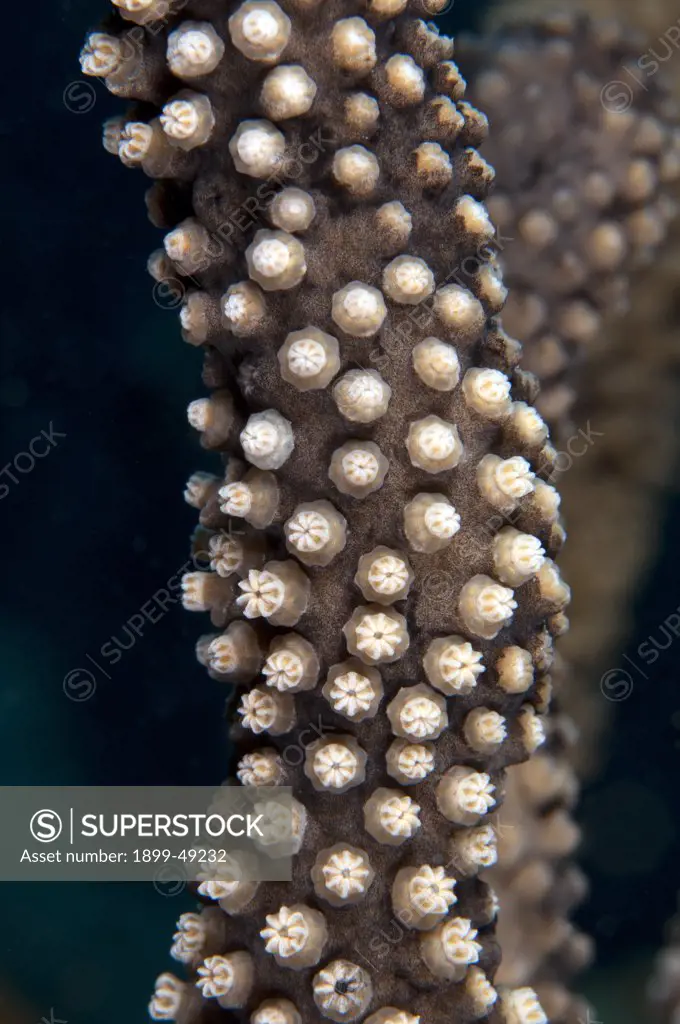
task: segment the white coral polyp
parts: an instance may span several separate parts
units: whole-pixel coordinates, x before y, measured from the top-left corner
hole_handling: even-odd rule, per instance
[[[351,670],[336,676],[324,689],[324,693],[334,711],[352,720],[361,720],[374,706],[379,693],[373,682],[367,676]]]
[[[162,128],[170,143],[184,150],[190,150],[203,145],[208,141],[215,125],[215,120],[210,101],[207,96],[186,89],[164,105],[160,120]]]
[[[393,93],[393,100],[399,104],[412,105],[422,102],[425,95],[426,81],[423,69],[417,65],[411,56],[406,54],[396,54],[387,61],[385,67],[386,78],[389,86]]]
[[[199,966],[196,984],[204,998],[216,998],[224,1008],[239,1008],[244,1004],[252,988],[254,973],[252,957],[245,950],[221,956],[217,955],[209,957]]]
[[[87,75],[105,78],[114,73],[120,66],[123,59],[121,42],[116,37],[103,33],[95,32],[88,36],[80,55],[80,64],[82,72]]]
[[[381,292],[375,288],[358,281],[354,281],[334,293],[332,300],[332,317],[336,324],[346,333],[355,337],[370,337],[378,332],[387,314],[387,310]]]
[[[461,766],[448,770],[437,785],[436,796],[438,808],[447,819],[457,824],[469,826],[476,824],[496,802],[494,795],[495,789],[488,774],[479,772],[469,768]]]
[[[399,256],[389,263],[383,273],[383,290],[393,301],[403,304],[415,305],[427,298],[434,290],[434,275],[424,260],[411,256]]]
[[[421,939],[421,952],[427,965],[434,975],[448,981],[458,981],[464,976],[469,965],[477,962],[482,949],[481,944],[475,941],[478,933],[469,919],[456,917],[442,923]]]
[[[393,596],[404,590],[409,578],[408,567],[404,560],[393,555],[384,555],[377,558],[370,564],[367,575],[368,581],[373,590],[383,596]]]
[[[238,171],[252,177],[266,179],[277,171],[283,162],[285,154],[285,136],[267,120],[247,120],[241,123],[229,143],[229,149],[235,166]]]
[[[204,922],[199,914],[193,913],[183,913],[178,919],[170,954],[175,959],[183,963],[190,963],[201,953],[206,939],[206,930]]]
[[[289,40],[291,25],[290,19],[273,0],[246,0],[229,19],[229,30],[233,44],[244,56],[256,61],[273,62],[282,54]]]
[[[344,628],[348,646],[351,652],[357,655],[369,665],[397,660],[408,647],[409,639],[404,617],[395,612],[373,611],[370,606],[357,608]]]
[[[334,62],[341,69],[357,73],[367,73],[375,66],[377,59],[375,40],[375,34],[364,19],[359,17],[348,17],[336,22],[331,33],[331,43]]]
[[[263,786],[267,787],[280,785],[283,778],[283,765],[275,749],[266,750],[256,751],[246,755],[238,762],[236,775],[243,786]]]
[[[263,674],[266,678],[267,685],[277,689],[281,692],[297,689],[302,679],[304,672],[303,660],[295,653],[284,649],[275,652],[268,657],[263,668]]]
[[[173,74],[182,79],[188,79],[208,74],[215,70],[224,54],[224,44],[209,22],[184,22],[168,36],[167,51],[168,65]]]
[[[166,972],[160,975],[155,982],[155,990],[149,1005],[149,1015],[153,1021],[174,1021],[178,1018],[181,1007],[182,999],[186,984],[171,973]]]
[[[304,231],[311,225],[316,213],[315,203],[311,195],[303,190],[295,187],[286,187],[272,200],[269,210],[270,219],[275,226],[286,232],[293,232]]]
[[[437,738],[448,724],[445,702],[426,687],[415,687],[402,689],[386,709],[395,734],[402,737],[421,740],[428,740]]]
[[[254,280],[266,291],[288,290],[301,282],[307,271],[303,244],[294,236],[282,231],[270,231],[263,229],[256,233],[253,241],[246,251],[246,257],[250,277]]]
[[[371,1000],[373,989],[369,974],[361,966],[345,960],[335,960],[328,964],[313,977],[312,988],[314,1001],[323,1016],[341,1024],[357,1020],[364,1014]]]
[[[298,551],[311,553],[321,551],[329,542],[331,535],[331,525],[326,517],[315,511],[303,511],[294,516],[288,523],[287,537],[289,541]]]
[[[294,438],[291,423],[275,410],[271,409],[251,415],[240,435],[240,442],[247,460],[258,468],[264,470],[271,470],[280,468],[290,456],[294,448]]]
[[[523,533],[511,527],[505,527],[495,536],[493,544],[493,556],[496,573],[501,581],[515,587],[523,584],[539,572],[545,561],[545,553],[539,539],[530,534]]]
[[[503,992],[501,996],[501,1002],[506,1024],[548,1024],[548,1018],[542,1008],[535,991],[527,986]]]
[[[152,126],[141,122],[127,122],[124,126],[119,139],[118,150],[119,157],[124,164],[132,167],[140,165],[149,154],[154,140],[154,132]]]
[[[387,753],[387,771],[395,779],[405,785],[409,785],[423,781],[435,768],[435,758],[432,749],[424,744],[415,744],[402,739],[397,739],[391,745]]]
[[[242,716],[242,725],[256,734],[259,734],[272,728],[278,718],[279,710],[275,697],[267,692],[257,689],[253,689],[241,697],[241,703],[237,713]]]
[[[412,358],[413,364],[416,373],[423,383],[434,390],[443,391],[452,391],[458,383],[460,376],[460,364],[456,349],[451,345],[434,337],[428,337],[413,348]]]
[[[364,823],[366,831],[381,844],[394,846],[399,845],[412,838],[421,827],[420,816],[420,805],[400,791],[380,787],[373,793],[364,806]]]
[[[480,753],[492,753],[503,743],[507,734],[505,718],[497,712],[484,707],[478,707],[469,712],[464,723],[464,735],[471,748]]]
[[[260,935],[264,941],[266,952],[272,954],[280,965],[298,970],[318,963],[327,938],[327,931],[323,915],[303,904],[297,904],[292,907],[281,906],[277,914],[266,915],[266,927],[261,930]]]
[[[282,608],[286,595],[286,586],[282,579],[270,571],[250,569],[247,580],[242,580],[239,584],[242,594],[237,599],[237,604],[241,607],[246,618],[255,618],[260,617],[269,618]]]
[[[366,423],[372,422],[386,413],[392,392],[390,387],[376,371],[351,370],[338,380],[333,389],[333,397],[340,412],[348,421]]]
[[[473,648],[469,642],[458,635],[434,640],[429,646],[424,659],[424,668],[429,681],[436,688],[448,696],[467,694],[475,688],[478,678],[485,670],[482,653]]]
[[[510,622],[517,607],[513,590],[502,586],[486,575],[477,575],[463,586],[459,599],[459,609],[466,628],[476,635],[486,639],[492,639]]]
[[[392,886],[391,897],[393,910],[400,923],[408,928],[423,931],[431,929],[446,915],[457,900],[454,890],[456,881],[453,877],[448,876],[445,867],[426,865],[402,868],[397,872]]]
[[[302,1024],[301,1015],[293,1003],[288,1000],[279,998],[271,998],[261,1003],[251,1016],[251,1024]]]
[[[517,456],[504,460],[493,454],[488,454],[481,459],[476,470],[479,489],[486,500],[498,508],[512,510],[523,497],[533,492],[535,488],[535,476],[528,461],[522,457]]]
[[[343,792],[361,783],[365,771],[366,755],[355,742],[329,741],[319,741],[309,748],[305,771],[317,788],[339,792]]]
[[[316,96],[317,86],[302,66],[298,65],[278,66],[266,76],[261,91],[261,103],[267,115],[276,121],[301,116],[309,112]]]
[[[340,904],[356,901],[364,896],[374,876],[367,853],[352,847],[339,845],[331,849],[321,851],[317,859],[313,875],[321,885],[316,884],[317,894],[326,897],[331,896],[334,903]]]
[[[470,368],[463,377],[462,388],[468,406],[485,418],[498,422],[508,416],[511,410],[511,400],[510,395],[511,383],[507,376],[500,371],[488,368]]]
[[[434,474],[453,468],[459,463],[463,453],[463,448],[456,426],[433,414],[423,419],[413,422],[409,427],[407,446],[411,463],[416,467],[424,470],[429,473]]]
[[[249,514],[253,506],[254,495],[252,489],[247,483],[240,481],[223,486],[218,492],[221,499],[220,506],[221,511],[226,515],[242,518]]]

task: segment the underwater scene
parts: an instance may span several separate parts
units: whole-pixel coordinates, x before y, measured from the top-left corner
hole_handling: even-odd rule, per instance
[[[627,1024],[680,1022],[680,580],[680,116],[680,7],[669,0],[60,0],[37,9],[10,5],[2,201],[6,291],[2,306],[0,515],[4,524],[1,644],[0,1024],[111,1024],[162,1019],[187,1024]],[[248,834],[191,867],[200,834],[178,854],[139,821],[189,807],[189,787],[210,793],[220,816],[248,809]],[[73,822],[60,809],[83,798],[97,849],[117,849],[118,874],[102,855],[74,857]],[[106,836],[126,811],[136,813],[134,844]]]

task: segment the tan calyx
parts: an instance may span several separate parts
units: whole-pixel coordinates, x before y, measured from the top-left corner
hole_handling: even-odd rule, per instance
[[[377,670],[368,667],[358,660],[351,658],[344,662],[333,666],[329,670],[327,680],[321,692],[335,712],[352,721],[358,722],[376,715],[383,693],[383,688],[380,676]]]
[[[410,424],[407,439],[407,447],[411,464],[433,475],[453,468],[458,465],[463,453],[463,446],[456,425],[446,421],[435,415],[431,415]]]
[[[333,27],[331,34],[331,44],[334,63],[343,70],[359,75],[368,74],[376,64],[377,60],[375,41],[375,34],[364,19],[359,17],[349,17],[337,21]]]
[[[388,89],[389,100],[395,107],[410,106],[422,103],[425,95],[426,79],[423,70],[409,54],[395,54],[387,60],[384,71]]]
[[[460,825],[476,825],[495,803],[494,792],[495,788],[491,783],[489,775],[463,766],[457,766],[446,772],[437,785],[436,790],[436,799],[439,810],[448,820]]]
[[[513,590],[502,586],[488,576],[476,575],[463,586],[459,598],[459,611],[466,628],[475,635],[485,639],[493,639],[503,628],[509,624],[517,607]]]
[[[370,337],[377,333],[384,321],[387,311],[382,294],[378,289],[358,281],[353,281],[332,295],[332,319],[346,333],[354,337]]]
[[[423,781],[435,768],[434,746],[426,742],[422,743],[416,743],[403,739],[395,739],[388,749],[386,757],[386,769],[388,774],[397,781],[404,785],[412,785]]]
[[[511,383],[507,376],[498,370],[474,367],[467,371],[462,382],[462,389],[467,405],[484,418],[497,422],[502,420],[508,416],[511,410],[511,400],[510,395]]]
[[[331,737],[323,737],[307,747],[304,770],[315,789],[340,794],[364,782],[367,757],[365,752],[352,736],[340,736],[335,734]]]
[[[260,935],[264,942],[266,952],[272,955],[280,966],[299,970],[316,965],[320,959],[327,941],[328,935],[325,919],[322,913],[303,904],[296,904],[290,907],[281,906],[277,913],[266,915],[266,927],[261,930]]]
[[[224,633],[212,640],[208,649],[208,665],[214,672],[228,677],[230,682],[243,683],[251,681],[260,669],[262,655],[255,631],[246,623],[240,620],[234,620],[227,628]]]
[[[407,558],[402,553],[380,545],[360,558],[354,581],[361,591],[365,600],[387,605],[406,598],[415,576]]]
[[[394,912],[398,919],[405,927],[423,931],[431,929],[448,914],[450,909],[458,901],[455,892],[456,879],[448,874],[445,867],[426,865],[402,868],[398,871],[392,886],[392,904]]]
[[[453,506],[445,495],[438,493],[420,492],[404,507],[404,531],[412,550],[430,554],[447,547],[460,528],[460,517]]]
[[[502,511],[512,511],[525,496],[535,491],[538,483],[528,461],[520,456],[503,459],[493,454],[487,454],[480,461],[477,468],[477,481],[480,492],[489,503]]]
[[[348,129],[362,135],[370,135],[376,130],[380,115],[380,110],[377,100],[367,93],[357,92],[348,94],[344,101],[344,119]]]
[[[238,763],[236,774],[242,785],[249,786],[274,787],[282,784],[285,777],[284,766],[275,748],[262,748],[245,755]]]
[[[454,835],[451,844],[451,849],[455,864],[467,875],[476,874],[479,870],[493,866],[497,859],[497,850],[496,833],[494,827],[490,825],[483,825],[478,827],[461,830]]]
[[[265,63],[274,63],[282,54],[289,40],[291,28],[291,21],[274,0],[246,0],[229,19],[229,31],[233,45],[247,58]]]
[[[358,607],[343,628],[348,650],[366,664],[371,665],[394,662],[399,659],[409,646],[409,639],[406,618],[392,609],[373,604]]]
[[[243,281],[229,286],[226,293],[221,297],[220,304],[223,325],[237,337],[245,337],[256,331],[264,318],[266,311],[266,301],[263,292],[257,285],[250,281]]]
[[[250,569],[247,579],[242,580],[238,585],[242,595],[236,599],[246,618],[265,617],[272,626],[294,626],[305,611],[309,602],[311,587],[309,580],[295,562],[289,560],[284,562],[273,561],[265,564],[262,570]]]
[[[346,545],[347,522],[340,512],[327,500],[307,502],[296,507],[291,518],[286,521],[284,528],[287,550],[306,565],[328,565]]]
[[[497,712],[482,706],[475,708],[468,713],[464,721],[463,730],[468,745],[475,751],[479,753],[490,754],[495,752],[505,739],[507,734],[505,718]]]
[[[377,841],[383,845],[395,846],[400,845],[412,838],[421,826],[420,817],[420,806],[411,798],[399,790],[378,787],[364,805],[364,828]]]
[[[308,230],[316,214],[316,208],[313,198],[308,192],[296,187],[286,187],[274,197],[268,209],[268,214],[271,221],[280,230],[293,233]]]
[[[257,469],[250,469],[241,480],[226,484],[219,489],[220,510],[223,514],[243,519],[256,528],[261,528],[271,524],[279,504],[279,491],[275,476],[271,473]]]
[[[190,79],[208,74],[215,70],[224,55],[224,44],[210,22],[185,21],[167,37],[167,60],[170,71],[176,76],[182,79]]]
[[[520,532],[513,527],[507,525],[494,538],[492,549],[493,558],[496,575],[504,583],[517,587],[525,583],[539,572],[545,559],[545,552],[538,539],[532,535]]]
[[[429,682],[442,693],[448,696],[464,695],[470,693],[476,687],[478,678],[485,670],[481,653],[473,648],[469,641],[458,635],[452,635],[446,637],[438,638],[431,642],[423,660],[424,669]]]
[[[215,117],[208,97],[190,90],[182,90],[164,105],[160,118],[162,129],[171,145],[183,150],[188,151],[203,145],[209,140],[215,126]]]
[[[267,686],[277,690],[282,693],[288,692],[293,693],[313,689],[317,682],[320,669],[319,660],[311,643],[296,633],[287,633],[272,640],[262,671]]]
[[[290,333],[278,353],[278,358],[283,379],[301,391],[321,388],[325,388],[340,369],[339,346],[336,338],[312,326]]]
[[[392,393],[391,389],[378,372],[373,370],[350,370],[337,381],[333,388],[333,397],[340,413],[351,422],[370,423],[386,414]]]
[[[456,349],[451,345],[435,337],[428,337],[414,347],[412,355],[413,366],[416,373],[423,383],[437,391],[452,391],[458,383],[460,376],[460,365]]]
[[[442,188],[450,182],[453,176],[453,169],[449,155],[438,142],[423,142],[414,151],[415,168],[418,179],[423,188]]]
[[[291,289],[301,282],[307,271],[304,248],[301,242],[293,235],[283,231],[272,231],[262,229],[257,231],[252,242],[248,247],[245,254],[250,277],[265,291],[283,291]]]
[[[328,964],[315,975],[312,982],[313,1000],[323,1016],[340,1024],[357,1020],[364,1015],[372,999],[373,988],[370,976],[366,970],[353,962],[342,960],[334,960]]]
[[[382,288],[386,295],[397,303],[409,305],[416,305],[425,300],[434,290],[435,285],[433,273],[425,261],[418,257],[402,255],[397,257],[388,264],[383,272]]]
[[[290,731],[295,723],[296,717],[294,700],[292,696],[275,693],[258,688],[254,688],[242,696],[237,712],[241,717],[241,726],[257,735],[265,731],[273,735],[281,735]]]
[[[419,741],[437,739],[449,724],[445,698],[423,683],[408,687],[402,687],[387,706],[387,713],[394,734],[399,737]]]
[[[358,498],[362,498],[380,489],[389,468],[389,462],[376,444],[370,441],[358,440],[347,442],[333,452],[329,469],[329,477],[340,492]]]
[[[276,410],[270,409],[250,415],[240,435],[240,441],[246,460],[261,470],[272,470],[280,468],[290,456],[294,448],[294,437],[291,423]]]
[[[496,662],[495,667],[498,678],[498,684],[502,690],[510,694],[523,693],[533,685],[534,677],[534,669],[532,657],[528,651],[516,646],[510,646],[503,648]]]
[[[350,194],[357,197],[368,197],[375,191],[380,175],[380,167],[376,156],[364,146],[356,144],[351,146],[339,149],[334,156],[332,166],[332,173],[335,180],[338,184],[347,189]]]
[[[371,867],[368,855],[365,851],[345,843],[338,843],[332,847],[321,850],[317,856],[311,875],[316,895],[336,907],[357,903],[364,898],[375,876],[375,870]]]
[[[476,940],[478,933],[468,918],[454,917],[440,924],[430,932],[421,938],[420,945],[421,954],[427,966],[435,976],[448,982],[459,981],[465,976],[468,967],[479,960],[482,947]]]
[[[251,119],[241,122],[229,143],[229,148],[236,170],[251,177],[265,179],[274,174],[283,163],[286,145],[284,135],[267,120],[259,119]]]
[[[313,104],[317,91],[316,84],[301,65],[280,65],[268,73],[263,83],[260,95],[260,101],[267,116],[274,121],[278,121],[303,116],[309,112]]]
[[[244,950],[222,955],[209,956],[198,968],[196,985],[204,998],[215,998],[224,1009],[238,1009],[246,1003],[254,984],[254,964],[251,955]]]

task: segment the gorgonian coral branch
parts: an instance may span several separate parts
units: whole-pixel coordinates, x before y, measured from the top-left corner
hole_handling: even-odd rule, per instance
[[[588,15],[563,11],[558,14],[508,15],[508,23],[481,39],[466,38],[458,48],[459,63],[470,82],[469,97],[485,109],[493,129],[481,150],[497,169],[497,187],[488,207],[508,242],[501,256],[510,297],[504,311],[504,325],[525,344],[525,365],[544,382],[538,406],[552,423],[567,415],[575,396],[575,366],[600,346],[607,322],[628,309],[631,278],[637,269],[650,263],[663,240],[676,208],[669,189],[680,175],[680,140],[677,104],[670,97],[662,75],[644,75],[635,65],[644,48],[641,40],[613,20],[594,21]]]
[[[486,136],[487,118],[464,99],[465,81],[453,60],[453,42],[416,16],[437,11],[435,0],[250,1],[229,6],[198,0],[176,17],[161,0],[117,0],[123,18],[147,26],[127,82],[121,62],[90,59],[104,44],[89,39],[84,66],[132,98],[157,103],[158,116],[107,126],[105,146],[161,182],[153,191],[149,209],[171,228],[149,266],[154,277],[182,279],[187,287],[181,318],[185,340],[207,349],[204,378],[212,394],[190,404],[189,419],[206,449],[224,455],[224,477],[192,476],[185,496],[200,511],[201,543],[209,544],[213,571],[188,575],[184,582],[186,608],[210,613],[216,632],[200,639],[197,654],[212,676],[234,687],[232,728],[238,784],[293,786],[296,855],[292,883],[242,883],[206,877],[198,892],[225,912],[216,929],[211,908],[181,921],[173,953],[191,969],[187,982],[163,974],[150,1007],[154,1019],[184,1019],[219,1007],[259,1023],[325,1020],[379,1024],[466,1021],[486,1016],[497,1001],[508,1024],[546,1020],[531,988],[495,992],[490,982],[499,956],[494,937],[495,899],[477,873],[496,857],[491,816],[502,800],[504,767],[523,760],[545,740],[540,715],[548,703],[552,635],[561,631],[569,594],[552,560],[563,540],[556,493],[543,478],[555,461],[546,426],[531,404],[535,382],[517,368],[520,348],[496,323],[506,295],[494,253],[494,229],[482,203],[495,173],[474,147]]]

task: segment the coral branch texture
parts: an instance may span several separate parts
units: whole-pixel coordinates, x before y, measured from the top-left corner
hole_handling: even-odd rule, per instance
[[[564,538],[550,477],[555,460],[545,424],[533,407],[535,378],[517,368],[521,348],[496,321],[507,296],[496,258],[496,234],[483,204],[495,173],[476,148],[487,135],[487,118],[464,98],[466,84],[453,59],[453,42],[422,20],[443,5],[439,0],[284,0],[248,0],[240,5],[196,0],[177,12],[168,0],[115,0],[120,15],[86,42],[82,65],[118,94],[143,103],[132,119],[107,123],[105,147],[156,179],[148,209],[166,237],[148,265],[157,282],[180,281],[185,294],[180,320],[186,342],[205,348],[204,379],[211,396],[192,401],[187,415],[206,449],[224,458],[223,475],[195,474],[185,496],[200,512],[200,541],[211,549],[211,570],[184,578],[185,607],[209,614],[215,631],[198,642],[199,661],[230,689],[237,784],[293,786],[297,849],[292,883],[236,883],[207,878],[198,888],[206,909],[180,920],[172,954],[187,967],[186,980],[162,974],[150,1007],[153,1019],[185,1021],[225,1010],[260,1024],[368,1020],[372,1024],[461,1024],[496,1013],[509,1024],[541,1024],[547,1019],[531,987],[494,990],[496,900],[478,872],[496,859],[493,815],[503,801],[504,769],[525,760],[545,741],[542,718],[549,700],[552,635],[562,632],[569,593],[553,561]]]
[[[605,323],[629,309],[631,275],[654,258],[676,209],[668,190],[680,175],[680,136],[677,130],[677,104],[670,98],[662,75],[650,76],[635,93],[621,81],[640,55],[640,39],[612,20],[595,21],[584,13],[560,13],[521,18],[518,13],[496,33],[481,39],[461,39],[457,52],[461,67],[470,81],[469,97],[484,108],[493,129],[481,150],[497,169],[497,188],[488,208],[507,241],[503,255],[505,281],[511,292],[503,314],[504,325],[525,344],[525,365],[544,382],[538,406],[551,423],[565,419],[575,398],[575,368],[602,346]]]

